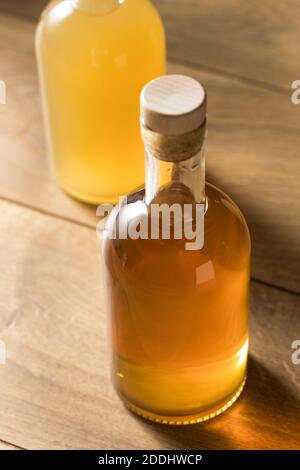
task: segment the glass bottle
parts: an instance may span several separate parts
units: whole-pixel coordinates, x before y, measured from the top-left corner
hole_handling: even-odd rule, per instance
[[[36,46],[49,152],[56,176],[62,188],[71,195],[89,203],[115,202],[120,194],[128,193],[143,183],[143,167],[142,162],[143,146],[139,130],[139,96],[144,85],[150,80],[165,73],[165,38],[161,19],[149,0],[57,0],[50,3],[42,15],[36,32]]]
[[[142,130],[146,152],[146,190],[131,195],[119,208],[110,214],[103,235],[103,248],[106,298],[112,345],[112,378],[115,389],[127,407],[145,418],[168,424],[189,424],[207,420],[226,410],[239,396],[245,384],[248,349],[248,293],[250,266],[250,237],[244,217],[233,201],[223,192],[205,181],[204,144],[206,125],[206,95],[202,86],[192,78],[174,75],[156,79],[146,86],[142,94]],[[169,239],[162,237],[162,224],[159,229],[159,237],[155,238],[150,228],[153,217],[153,208],[164,204],[170,207],[174,204],[193,206],[192,217],[196,217],[195,207],[203,207],[204,245],[188,250],[185,234],[181,239],[171,235]],[[136,227],[141,237],[130,236],[130,227]],[[169,217],[170,228],[176,218]]]

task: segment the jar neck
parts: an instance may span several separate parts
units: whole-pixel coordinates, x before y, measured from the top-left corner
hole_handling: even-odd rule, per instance
[[[145,151],[146,179],[146,185],[145,192],[146,204],[150,204],[162,191],[174,188],[179,188],[189,193],[192,197],[194,203],[205,203],[205,168],[204,145],[195,156],[183,161],[175,162],[164,161],[155,157],[147,147]]]
[[[118,8],[125,0],[71,0],[73,7],[84,12],[92,14],[107,14],[112,12]]]

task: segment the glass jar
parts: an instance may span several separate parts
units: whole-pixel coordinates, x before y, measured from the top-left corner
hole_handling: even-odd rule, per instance
[[[144,84],[165,72],[165,38],[161,19],[149,0],[62,0],[51,2],[42,14],[36,33],[36,47],[49,154],[58,182],[64,190],[76,198],[90,203],[111,202],[142,184],[143,178],[143,165],[142,161],[143,147],[139,130],[139,96]]]

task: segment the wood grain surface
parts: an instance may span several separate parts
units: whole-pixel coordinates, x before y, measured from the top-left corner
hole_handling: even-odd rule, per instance
[[[99,247],[94,230],[54,218],[10,203],[0,202],[1,220],[0,243],[7,248],[2,253],[2,264],[8,268],[1,272],[0,283],[1,312],[5,311],[1,318],[1,339],[7,344],[7,364],[0,367],[0,438],[24,448],[117,449],[228,448],[300,448],[299,423],[299,376],[291,361],[291,344],[300,325],[299,311],[300,297],[252,282],[251,309],[251,351],[248,381],[245,391],[235,406],[221,417],[203,425],[178,428],[171,428],[147,423],[125,411],[111,387],[108,375],[105,339],[106,334],[102,295]]]
[[[8,363],[0,368],[0,451],[11,447],[31,449],[259,449],[300,449],[300,367],[291,364],[292,342],[300,337],[300,219],[300,160],[300,108],[291,104],[289,89],[290,81],[300,78],[299,61],[295,60],[300,41],[300,30],[297,25],[298,4],[294,1],[194,0],[155,0],[165,22],[168,34],[170,71],[189,74],[203,82],[209,93],[209,133],[207,148],[208,179],[228,192],[243,209],[251,229],[253,244],[253,263],[251,291],[251,351],[247,386],[240,400],[224,415],[206,424],[181,428],[171,428],[147,423],[126,412],[113,392],[108,378],[100,262],[100,246],[95,233],[95,207],[75,202],[58,189],[48,169],[45,148],[33,43],[35,22],[45,1],[0,0],[0,79],[7,83],[7,104],[0,107],[0,255],[3,268],[0,273],[0,339],[6,343]]]
[[[253,240],[253,278],[299,292],[300,288],[300,218],[295,216],[300,210],[300,160],[297,155],[300,144],[299,120],[300,107],[292,105],[289,98],[272,90],[267,90],[209,72],[199,71],[193,68],[170,63],[169,72],[189,74],[202,81],[207,88],[209,97],[209,135],[206,148],[208,179],[229,193],[241,207],[248,221]],[[1,56],[0,73],[7,83],[8,95],[7,105],[0,108],[0,138],[2,167],[6,169],[0,175],[0,195],[4,198],[84,224],[95,226],[95,208],[78,203],[62,193],[51,176],[47,164],[33,43],[35,27],[32,23],[2,15],[0,19],[0,52]],[[18,31],[19,41],[15,42],[15,31]]]
[[[10,451],[19,450],[23,450],[19,448],[10,444],[6,443],[2,441],[0,441],[0,449],[1,451],[3,450]]]
[[[34,19],[38,18],[41,13],[43,9],[49,2],[48,0],[0,0],[0,7],[2,12],[8,13],[13,15],[22,16],[28,18]]]
[[[283,91],[289,90],[292,82],[300,76],[299,48],[300,38],[299,26],[300,4],[297,0],[190,0],[154,0],[164,20],[168,35],[169,57],[178,61],[191,63],[233,76],[239,77],[249,81],[254,81],[265,87]]]

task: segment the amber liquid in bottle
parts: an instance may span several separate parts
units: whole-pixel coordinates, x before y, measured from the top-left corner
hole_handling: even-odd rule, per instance
[[[144,218],[151,219],[151,205],[159,203],[171,205],[175,202],[180,204],[195,203],[195,198],[205,203],[204,230],[204,246],[199,250],[186,250],[186,239],[123,239],[110,237],[111,227],[118,222],[118,216],[108,229],[104,241],[104,253],[107,305],[111,329],[112,353],[112,377],[115,388],[122,399],[130,409],[149,419],[169,424],[188,424],[212,418],[228,408],[240,394],[245,382],[248,350],[248,298],[250,243],[249,234],[246,223],[239,209],[229,197],[214,186],[205,183],[203,150],[184,163],[160,161],[147,150],[146,155],[146,193],[141,192],[131,196],[125,209],[128,221],[136,224]]]

